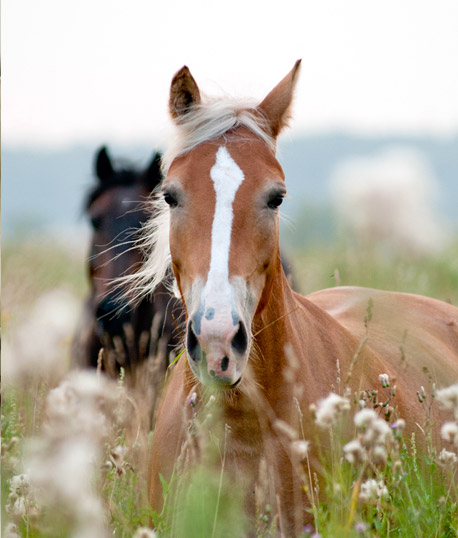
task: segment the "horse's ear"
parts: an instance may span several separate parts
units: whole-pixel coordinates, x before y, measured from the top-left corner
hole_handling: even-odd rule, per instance
[[[280,132],[287,124],[290,117],[290,110],[295,86],[297,82],[301,60],[298,60],[291,71],[280,82],[263,100],[258,107],[261,112],[268,122],[272,136],[276,138]]]
[[[161,166],[161,161],[162,155],[158,152],[156,152],[151,161],[143,176],[144,183],[149,191],[153,191],[162,179]]]
[[[169,110],[172,117],[175,120],[190,110],[191,106],[200,104],[201,100],[200,92],[196,82],[190,72],[187,66],[183,66],[174,76],[171,83],[169,103]]]
[[[104,145],[99,151],[96,158],[96,174],[102,183],[103,182],[110,178],[114,173],[110,158],[107,149]]]

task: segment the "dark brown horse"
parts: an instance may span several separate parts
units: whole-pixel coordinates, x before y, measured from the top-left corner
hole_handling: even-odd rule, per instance
[[[280,420],[308,440],[314,439],[314,429],[308,407],[338,388],[337,379],[347,381],[351,393],[378,386],[380,373],[397,380],[397,411],[406,421],[408,435],[425,422],[425,414],[416,394],[420,386],[435,380],[439,388],[458,380],[458,308],[427,297],[357,288],[333,288],[304,297],[292,291],[280,263],[278,207],[286,194],[285,174],[275,156],[276,138],[286,125],[300,62],[259,104],[242,104],[223,99],[205,102],[187,67],[181,68],[172,81],[169,108],[178,130],[174,145],[163,158],[168,173],[162,185],[163,199],[155,203],[156,219],[146,227],[151,245],[150,258],[137,274],[136,289],[148,291],[160,284],[170,261],[187,314],[186,338],[187,360],[180,360],[171,373],[159,407],[149,463],[149,499],[154,510],[160,512],[163,505],[162,481],[169,482],[177,466],[193,460],[186,455],[195,448],[187,443],[189,398],[203,398],[207,387],[214,387],[221,407],[220,422],[227,435],[222,442],[226,472],[237,486],[244,488],[246,511],[255,518],[254,486],[258,481],[261,460],[267,463],[274,490],[270,506],[276,506],[285,536],[300,535],[306,515],[306,500],[294,465],[291,449],[274,425]],[[310,472],[321,473],[317,452],[310,451]],[[372,301],[372,317],[367,335],[363,317]],[[165,263],[155,263],[157,253]],[[170,256],[163,255],[169,243]],[[437,414],[431,420],[439,425]]]
[[[73,346],[73,362],[79,366],[97,367],[100,350],[104,348],[102,368],[113,375],[118,375],[120,365],[132,373],[136,365],[149,356],[159,356],[164,372],[178,342],[177,324],[182,309],[164,286],[160,286],[151,296],[145,297],[135,306],[129,305],[123,298],[123,290],[116,285],[116,278],[134,273],[141,264],[143,253],[134,243],[141,226],[149,217],[145,202],[162,180],[160,168],[160,154],[156,153],[145,170],[139,171],[131,166],[114,167],[106,149],[102,147],[97,153],[95,167],[97,182],[86,197],[85,211],[90,221],[92,229],[90,252],[87,266],[90,285],[90,292],[85,304],[84,313]]]

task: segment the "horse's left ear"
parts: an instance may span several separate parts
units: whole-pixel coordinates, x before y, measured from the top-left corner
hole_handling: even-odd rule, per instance
[[[111,179],[115,172],[114,172],[109,154],[106,146],[102,146],[98,152],[96,157],[95,164],[95,168],[96,174],[99,179],[102,183],[107,180]]]
[[[276,138],[280,132],[287,124],[290,117],[290,109],[292,102],[295,86],[297,82],[301,60],[298,60],[291,71],[281,81],[264,99],[257,108],[263,115],[267,119],[272,136]]]
[[[169,107],[170,114],[174,120],[178,120],[180,116],[188,112],[192,106],[200,104],[201,100],[200,92],[197,84],[190,72],[187,66],[183,66],[173,77],[170,90]]]
[[[162,179],[161,168],[161,154],[157,151],[154,156],[144,174],[143,177],[144,182],[149,191],[153,191]]]

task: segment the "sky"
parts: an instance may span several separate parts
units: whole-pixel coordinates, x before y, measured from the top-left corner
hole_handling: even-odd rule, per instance
[[[226,92],[232,95],[254,97],[260,101],[291,68],[298,58],[302,58],[302,70],[294,105],[294,119],[289,137],[304,132],[347,131],[372,134],[429,133],[446,137],[458,132],[458,2],[454,0],[296,0],[232,0],[228,2],[197,0],[190,2],[170,0],[2,0],[2,138],[5,145],[12,147],[55,147],[85,143],[158,143],[170,133],[167,104],[170,81],[174,73],[185,64],[190,68],[201,89],[208,94]]]

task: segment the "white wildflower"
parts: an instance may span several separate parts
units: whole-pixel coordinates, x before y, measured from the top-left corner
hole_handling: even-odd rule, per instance
[[[118,466],[123,464],[128,450],[127,446],[118,445],[111,450],[110,455],[111,458],[114,464]]]
[[[8,482],[10,491],[8,498],[9,503],[5,507],[6,511],[10,514],[15,521],[20,521],[25,516],[32,516],[37,514],[37,493],[31,484],[29,475],[24,473],[12,477]]]
[[[381,383],[383,388],[386,388],[390,386],[389,378],[388,374],[380,374],[379,377],[379,379]]]
[[[441,403],[443,408],[454,413],[454,418],[458,421],[458,383],[453,385],[446,388],[441,389],[437,391],[436,396],[437,400]]]
[[[10,492],[15,494],[18,496],[24,496],[29,492],[30,488],[30,479],[28,474],[23,473],[18,475],[13,476],[8,482],[9,484]]]
[[[127,462],[125,460],[126,455],[128,451],[128,447],[126,446],[118,445],[111,450],[110,454],[110,458],[117,472],[121,477],[125,472],[125,467],[127,466]]]
[[[372,426],[376,443],[386,443],[391,435],[391,429],[388,423],[384,419],[378,418],[373,424]]]
[[[454,422],[447,422],[442,425],[441,431],[441,437],[445,440],[457,446],[458,446],[458,424]]]
[[[26,320],[13,332],[7,335],[2,351],[2,373],[7,383],[26,383],[31,379],[42,377],[48,379],[57,380],[61,378],[67,368],[65,357],[71,337],[75,329],[80,306],[76,298],[67,291],[56,289],[42,295],[31,308]]]
[[[368,502],[375,501],[379,500],[388,496],[388,491],[383,481],[381,480],[377,481],[374,479],[369,479],[362,483],[361,486],[359,495],[359,499],[363,502]]]
[[[11,515],[14,520],[18,521],[22,518],[27,514],[26,503],[26,497],[20,496],[15,499],[11,499],[11,503],[6,506],[6,511]]]
[[[391,429],[385,420],[379,418],[374,410],[370,409],[363,409],[354,415],[354,422],[357,428],[362,431],[361,440],[364,446],[368,448],[377,444],[385,444],[391,434]]]
[[[95,372],[70,372],[60,385],[49,393],[46,404],[47,420],[41,438],[30,441],[26,451],[25,459],[32,484],[40,489],[43,502],[48,506],[59,507],[71,515],[69,521],[72,527],[72,538],[102,538],[106,536],[105,518],[102,503],[93,488],[93,477],[100,464],[103,443],[110,429],[108,416],[114,415],[121,390],[115,383],[102,376],[97,376]],[[119,447],[111,455],[111,461],[123,462],[125,448]]]
[[[379,444],[374,447],[372,454],[372,458],[373,462],[377,465],[385,464],[387,460],[388,455],[387,454],[386,448],[382,445]]]
[[[349,400],[331,392],[327,397],[319,402],[317,407],[315,420],[317,425],[322,428],[328,428],[333,425],[341,413],[350,409],[350,404]]]
[[[157,538],[157,535],[155,531],[151,529],[145,527],[141,527],[139,528],[138,528],[133,536],[133,538]]]
[[[30,442],[27,447],[26,458],[29,468],[32,482],[43,490],[45,496],[54,502],[61,502],[70,506],[78,504],[84,495],[91,492],[91,481],[94,463],[100,455],[100,450],[97,442],[84,437],[57,440],[39,439]]]
[[[49,506],[63,506],[72,513],[72,521],[76,530],[72,538],[79,536],[88,538],[105,537],[104,526],[103,506],[93,490],[93,476],[95,465],[99,459],[101,454],[100,442],[96,439],[91,439],[85,436],[57,438],[45,438],[30,442],[27,448],[26,459],[30,472],[31,481],[42,491],[42,500]]]
[[[2,534],[3,538],[20,538],[20,535],[18,534],[16,525],[13,523],[9,523],[5,528],[3,533]]]
[[[360,463],[366,461],[367,457],[367,452],[361,444],[359,440],[355,439],[344,445],[343,450],[345,459],[351,463]]]
[[[310,444],[308,441],[302,440],[296,440],[291,443],[291,447],[293,454],[294,454],[298,457],[300,461],[304,460],[307,456],[309,449]]]
[[[438,457],[439,464],[444,467],[447,468],[451,468],[455,466],[457,464],[458,460],[457,456],[455,453],[445,450],[447,449],[442,449]]]
[[[377,414],[374,410],[365,408],[356,413],[354,417],[354,423],[358,429],[363,429],[367,428],[373,424],[378,418]]]
[[[46,403],[46,411],[48,419],[46,426],[47,432],[54,432],[61,436],[66,435],[85,434],[102,438],[107,434],[108,426],[105,410],[114,407],[119,397],[115,387],[115,383],[104,376],[97,376],[95,372],[85,371],[73,371],[63,380],[59,386],[49,392]]]

